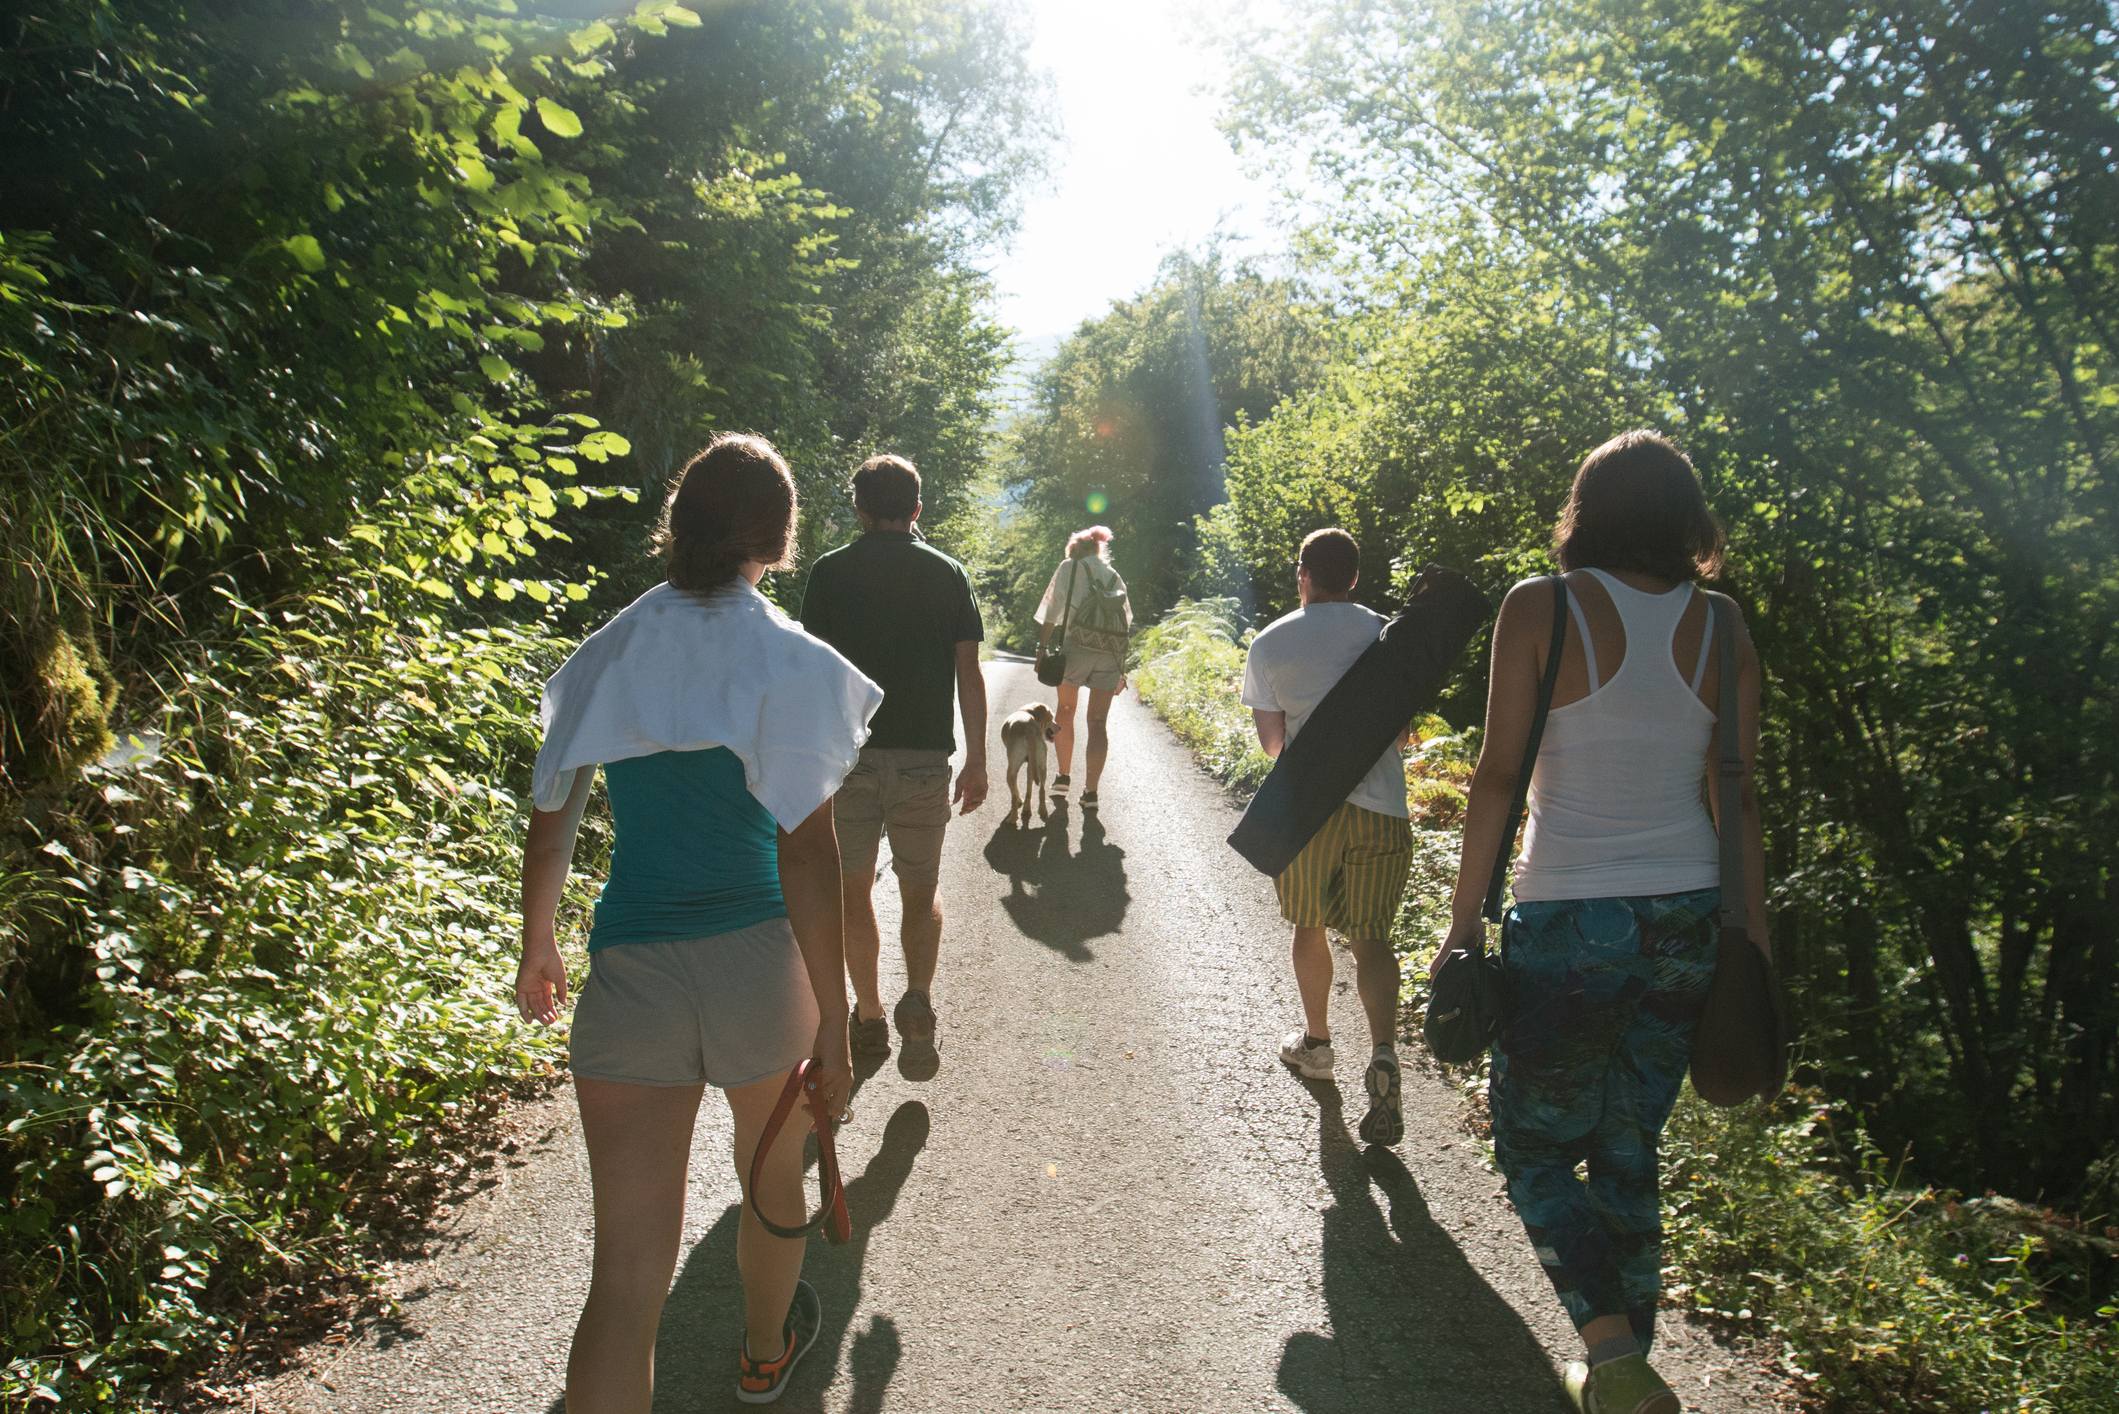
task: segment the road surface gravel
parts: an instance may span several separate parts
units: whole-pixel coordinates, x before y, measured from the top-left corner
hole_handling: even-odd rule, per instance
[[[1223,844],[1239,812],[1148,709],[1129,693],[1115,703],[1100,810],[1069,801],[1026,831],[1007,824],[999,745],[989,803],[951,826],[941,883],[947,919],[935,999],[943,1066],[931,1082],[907,1082],[889,1061],[865,1080],[839,1142],[856,1237],[843,1249],[812,1240],[805,1272],[823,1296],[826,1326],[779,1407],[793,1411],[1065,1410],[1560,1411],[1567,1408],[1554,1356],[1579,1349],[1449,1085],[1408,1064],[1405,1142],[1367,1152],[1351,1132],[1363,1109],[1364,1026],[1343,952],[1332,1023],[1343,1042],[1337,1084],[1301,1082],[1277,1061],[1277,1039],[1300,1020],[1273,888]],[[391,1274],[403,1314],[311,1351],[255,1407],[297,1414],[463,1411],[559,1414],[568,1336],[586,1289],[592,1232],[587,1167],[570,1098],[563,1093],[515,1116],[525,1142],[486,1195],[453,1216],[434,1257]],[[684,1250],[658,1341],[658,1411],[732,1410],[740,1305],[733,1255],[737,1197],[726,1108],[709,1093],[696,1133]],[[1657,1362],[1693,1409],[1731,1411],[1772,1408],[1773,1384],[1735,1352],[1670,1318]],[[1019,660],[987,664],[993,721],[1047,693]],[[878,900],[891,938],[897,905],[885,872]],[[885,941],[885,995],[902,986],[900,964]]]

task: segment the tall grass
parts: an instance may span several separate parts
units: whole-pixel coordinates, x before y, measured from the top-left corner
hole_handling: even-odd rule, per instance
[[[1874,1151],[1856,1118],[1812,1093],[1792,1089],[1777,1105],[1718,1110],[1699,1101],[1688,1086],[1664,1140],[1666,1303],[1774,1348],[1800,1407],[1822,1411],[1978,1411],[1982,1414],[2094,1414],[2119,1409],[2119,1339],[2115,1339],[2118,1218],[2083,1221],[1989,1195],[1975,1198],[1904,1184],[1906,1166]],[[1215,775],[1240,794],[1254,791],[1269,770],[1239,694],[1247,641],[1233,600],[1188,601],[1138,636],[1134,677],[1141,693]],[[1394,940],[1401,952],[1424,962],[1446,925],[1475,740],[1430,720],[1408,753],[1409,800],[1416,825],[1414,871]],[[1425,970],[1407,968],[1407,1003],[1425,1005]],[[1467,1094],[1483,1097],[1483,1075],[1466,1079]]]

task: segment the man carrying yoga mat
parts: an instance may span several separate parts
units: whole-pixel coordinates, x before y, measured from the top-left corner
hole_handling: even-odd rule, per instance
[[[1327,930],[1335,927],[1347,938],[1357,964],[1357,986],[1368,1022],[1373,1053],[1364,1079],[1371,1107],[1358,1128],[1363,1142],[1395,1145],[1404,1133],[1395,1041],[1399,978],[1389,936],[1402,899],[1410,864],[1411,839],[1401,734],[1275,882],[1283,916],[1294,925],[1293,966],[1305,1016],[1305,1028],[1288,1034],[1280,1050],[1281,1059],[1305,1079],[1331,1079],[1335,1064],[1328,1015],[1334,968]],[[1302,544],[1296,572],[1301,607],[1260,631],[1248,652],[1242,700],[1252,709],[1261,747],[1276,758],[1347,670],[1377,639],[1387,620],[1349,597],[1358,579],[1359,546],[1343,529],[1314,531]]]

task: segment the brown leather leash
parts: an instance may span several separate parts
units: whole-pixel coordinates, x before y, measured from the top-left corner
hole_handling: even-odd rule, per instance
[[[763,1226],[774,1236],[789,1239],[802,1238],[820,1229],[828,1241],[837,1246],[851,1240],[850,1218],[834,1146],[835,1117],[829,1113],[821,1084],[822,1064],[813,1058],[804,1060],[793,1069],[754,1153],[748,1184],[750,1206]],[[776,1141],[798,1098],[807,1095],[812,1127],[817,1137],[822,1207],[801,1227],[787,1227],[775,1223],[760,1210],[756,1198],[762,1162]]]

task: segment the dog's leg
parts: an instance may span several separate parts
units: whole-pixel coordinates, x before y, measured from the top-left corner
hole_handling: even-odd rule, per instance
[[[1020,743],[1011,743],[1009,748],[1008,773],[1008,782],[1011,795],[1011,806],[1008,818],[1012,821],[1020,815],[1027,819],[1027,789],[1018,791],[1018,771],[1027,772],[1027,754],[1022,749]],[[1024,783],[1026,788],[1028,783],[1026,778]]]

